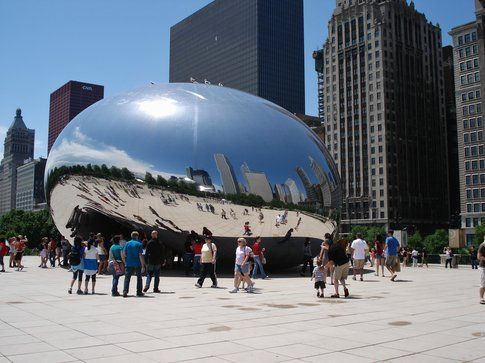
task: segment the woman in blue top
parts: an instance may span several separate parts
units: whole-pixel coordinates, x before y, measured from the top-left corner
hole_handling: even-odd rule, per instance
[[[109,265],[114,264],[113,265],[117,264],[119,268],[118,271],[124,270],[123,261],[122,262],[121,252],[123,248],[120,244],[120,236],[118,235],[113,237],[113,244],[109,251]],[[112,291],[111,289],[112,296],[120,296],[118,289],[118,282],[121,274],[117,273],[117,269],[113,267],[112,272],[113,272],[112,277],[113,275],[112,286]]]
[[[81,286],[82,284],[82,279],[84,267],[84,247],[82,243],[82,237],[76,236],[74,239],[74,245],[71,250],[68,256],[69,257],[69,261],[73,275],[68,292],[70,295],[72,292],[72,288],[77,278],[78,284],[77,294],[82,294]]]
[[[96,276],[98,269],[98,252],[97,248],[93,246],[94,241],[91,239],[88,240],[88,245],[85,251],[84,263],[85,283],[85,287],[84,294],[87,295],[88,293],[88,287],[90,278],[92,282],[92,294],[96,293],[95,292]]]

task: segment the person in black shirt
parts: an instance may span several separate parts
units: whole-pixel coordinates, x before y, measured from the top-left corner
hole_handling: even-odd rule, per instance
[[[150,287],[152,277],[154,277],[154,288],[153,292],[156,293],[162,292],[159,289],[160,272],[163,260],[163,248],[162,244],[158,240],[158,231],[152,231],[151,235],[151,239],[148,243],[146,249],[145,257],[147,265],[147,275],[145,288],[142,290],[146,293]]]
[[[472,269],[478,269],[478,255],[476,250],[474,246],[472,245],[470,248],[470,257]]]
[[[334,280],[335,294],[331,295],[332,298],[339,298],[339,282],[341,283],[344,289],[344,293],[345,297],[349,297],[349,292],[346,286],[346,279],[348,275],[349,267],[349,259],[346,253],[347,241],[345,240],[341,240],[336,243],[333,243],[329,250],[328,255],[329,261],[326,266],[328,268],[334,267]]]

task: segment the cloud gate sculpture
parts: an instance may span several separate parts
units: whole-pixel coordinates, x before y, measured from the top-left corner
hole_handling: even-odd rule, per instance
[[[331,218],[338,213],[341,202],[340,179],[334,163],[319,138],[302,122],[286,110],[266,100],[237,90],[212,85],[176,83],[172,84],[150,85],[98,102],[81,113],[69,123],[57,139],[48,157],[45,178],[46,194],[53,219],[60,232],[66,236],[82,235],[86,237],[89,232],[100,232],[107,236],[137,230],[146,232],[157,228],[161,240],[176,254],[184,253],[184,242],[192,229],[201,235],[204,226],[212,232],[222,260],[232,266],[236,238],[262,236],[269,268],[283,268],[297,265],[302,260],[302,248],[305,238],[309,237],[315,254],[325,233],[334,231],[337,225]]]

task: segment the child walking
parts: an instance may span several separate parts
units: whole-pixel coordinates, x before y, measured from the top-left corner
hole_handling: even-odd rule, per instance
[[[324,296],[325,282],[325,269],[323,265],[321,259],[317,260],[317,266],[314,268],[311,280],[315,279],[315,282],[314,287],[317,291],[317,297],[323,298]]]

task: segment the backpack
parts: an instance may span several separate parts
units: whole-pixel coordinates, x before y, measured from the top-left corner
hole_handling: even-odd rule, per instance
[[[73,248],[69,254],[69,264],[72,266],[76,266],[80,264],[81,262],[81,256],[80,252],[78,248]]]

